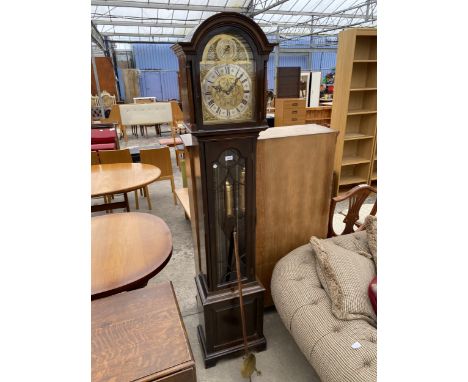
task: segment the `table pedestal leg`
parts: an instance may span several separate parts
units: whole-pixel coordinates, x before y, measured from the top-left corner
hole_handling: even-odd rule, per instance
[[[126,191],[124,194],[124,198],[126,206],[126,208],[127,212],[131,212],[130,211],[129,205],[128,198]]]

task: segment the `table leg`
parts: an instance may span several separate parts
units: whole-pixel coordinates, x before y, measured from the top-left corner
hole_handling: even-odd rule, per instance
[[[124,194],[124,198],[126,206],[126,208],[127,212],[131,212],[130,211],[129,205],[128,198],[126,191]]]

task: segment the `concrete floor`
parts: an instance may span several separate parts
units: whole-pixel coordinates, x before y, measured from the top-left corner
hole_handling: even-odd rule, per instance
[[[196,303],[196,289],[194,281],[195,273],[194,254],[192,244],[190,221],[185,219],[183,208],[180,204],[174,205],[170,182],[166,180],[153,183],[148,186],[153,209],[148,211],[146,200],[140,196],[140,212],[150,213],[159,216],[168,224],[173,236],[173,255],[166,267],[157,275],[151,279],[149,283],[158,283],[166,281],[172,281],[196,363],[198,382],[216,382],[245,381],[240,374],[240,368],[242,364],[242,357],[224,359],[219,361],[216,366],[208,369],[204,368],[201,351],[197,336],[198,315]],[[300,382],[320,382],[319,378],[299,349],[285,327],[276,311],[272,309],[265,312],[264,319],[264,333],[267,340],[267,350],[256,354],[257,362],[257,368],[262,372],[261,376],[253,376],[252,381],[279,382],[289,381]],[[128,144],[121,140],[121,148],[150,146],[158,141],[153,129],[149,129],[148,137],[132,137],[130,134]],[[174,153],[171,148],[173,160],[173,169],[176,188],[182,187],[182,181],[179,169],[176,167]],[[131,211],[135,211],[134,194],[129,192],[129,199]],[[163,135],[168,137],[168,129],[163,127]],[[103,213],[93,213],[94,216]]]

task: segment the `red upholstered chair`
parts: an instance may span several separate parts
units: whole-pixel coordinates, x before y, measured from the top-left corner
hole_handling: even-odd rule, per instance
[[[104,126],[97,128],[96,125],[92,125],[91,134],[91,145],[102,144],[108,144],[112,143],[115,149],[119,149],[119,140],[117,135],[117,131],[115,125],[111,125],[107,124],[106,125],[102,124]]]
[[[92,144],[91,146],[91,150],[94,151],[100,151],[111,150],[115,150],[116,148],[115,143],[103,143],[99,144]]]

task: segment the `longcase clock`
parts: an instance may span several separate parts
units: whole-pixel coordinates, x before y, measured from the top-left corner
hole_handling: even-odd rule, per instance
[[[198,333],[206,367],[213,366],[220,357],[242,351],[243,346],[239,299],[236,283],[237,277],[235,264],[233,231],[237,230],[247,326],[248,345],[251,349],[262,350],[266,348],[266,340],[263,334],[263,307],[264,287],[257,281],[255,273],[255,178],[256,144],[258,133],[268,127],[265,119],[266,107],[266,68],[269,55],[274,47],[267,39],[260,27],[248,17],[235,13],[219,13],[205,20],[194,33],[190,41],[179,43],[171,47],[178,56],[181,85],[181,95],[185,126],[190,133],[182,136],[186,149],[186,159],[192,230],[195,250],[197,298],[201,312]]]

